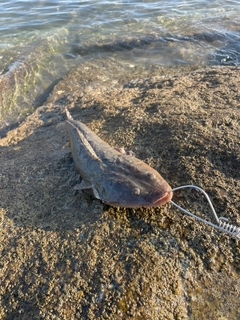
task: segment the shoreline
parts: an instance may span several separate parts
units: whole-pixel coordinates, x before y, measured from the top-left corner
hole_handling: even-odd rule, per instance
[[[153,209],[128,209],[106,206],[86,193],[74,192],[74,185],[80,181],[74,167],[64,124],[64,106],[68,107],[74,118],[82,121],[111,146],[122,146],[135,152],[137,157],[151,165],[174,187],[185,184],[197,184],[210,195],[219,216],[229,217],[230,222],[239,226],[240,160],[239,143],[240,129],[240,67],[210,67],[184,74],[140,79],[124,82],[99,81],[104,63],[90,69],[81,65],[73,69],[54,88],[47,101],[39,107],[16,128],[8,132],[0,140],[1,164],[1,207],[1,291],[0,314],[3,319],[22,319],[23,314],[35,319],[171,319],[218,319],[222,317],[238,319],[240,306],[237,285],[240,273],[240,254],[238,241],[188,217],[169,204]],[[173,194],[177,203],[206,218],[204,199],[193,193],[187,191]],[[84,76],[88,72],[88,82]]]

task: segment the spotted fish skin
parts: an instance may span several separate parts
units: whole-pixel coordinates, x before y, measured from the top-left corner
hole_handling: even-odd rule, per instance
[[[71,150],[75,166],[81,177],[82,181],[79,188],[91,193],[103,202],[110,205],[133,208],[136,207],[155,207],[166,203],[171,200],[172,196],[171,188],[158,172],[142,161],[131,155],[125,154],[123,148],[117,149],[110,146],[100,138],[82,122],[74,120],[66,108],[66,127],[70,141]]]

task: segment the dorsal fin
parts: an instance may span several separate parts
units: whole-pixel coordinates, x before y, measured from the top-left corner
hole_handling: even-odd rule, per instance
[[[77,127],[74,126],[79,136],[79,137],[86,148],[90,153],[92,157],[96,159],[97,160],[101,161],[90,144],[88,141]]]
[[[67,108],[66,106],[65,109],[66,115],[69,120],[73,120],[73,119],[68,109]]]

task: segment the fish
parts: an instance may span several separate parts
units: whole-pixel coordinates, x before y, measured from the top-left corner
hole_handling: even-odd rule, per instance
[[[157,171],[139,159],[135,157],[132,153],[128,154],[123,148],[114,148],[97,136],[93,131],[80,121],[74,120],[67,108],[65,110],[67,119],[65,123],[69,138],[72,156],[76,169],[79,173],[81,178],[81,182],[76,188],[92,194],[96,198],[109,205],[130,208],[145,207],[147,208],[160,206],[170,201],[172,197],[171,187],[168,184]]]

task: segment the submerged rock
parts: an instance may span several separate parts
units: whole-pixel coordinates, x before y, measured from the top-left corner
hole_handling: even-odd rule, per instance
[[[55,52],[57,47],[65,41],[67,32],[65,29],[58,30],[58,34],[46,35],[46,38],[31,42],[24,47],[20,48],[21,53],[15,55],[13,59],[3,70],[0,75],[0,120],[4,119],[8,113],[14,112],[13,107],[14,105],[17,110],[17,104],[20,97],[26,95],[26,93],[33,89],[38,71],[39,72],[45,67],[51,55]],[[19,114],[21,117],[21,113],[18,109]],[[33,108],[27,111],[33,111]]]
[[[75,118],[84,122],[104,140],[114,146],[124,146],[160,172],[172,187],[190,183],[198,185],[207,191],[212,199],[218,214],[229,218],[232,223],[239,225],[239,197],[240,191],[239,168],[240,164],[239,141],[240,114],[239,105],[239,67],[216,67],[181,75],[142,79],[120,83],[84,82],[82,76],[84,65],[69,72],[64,80],[57,84],[46,104],[40,107],[17,128],[9,132],[0,140],[1,232],[1,285],[0,314],[2,319],[99,319],[238,319],[240,306],[239,296],[240,254],[238,241],[183,214],[169,204],[162,207],[149,209],[127,209],[107,206],[87,194],[73,191],[80,179],[74,167],[64,124],[64,106],[68,107]],[[182,191],[174,194],[174,201],[201,216],[210,220],[211,214],[205,200],[193,191]],[[92,80],[99,69],[95,67],[87,71],[92,73]]]

